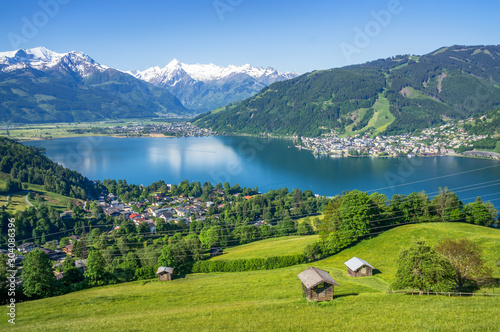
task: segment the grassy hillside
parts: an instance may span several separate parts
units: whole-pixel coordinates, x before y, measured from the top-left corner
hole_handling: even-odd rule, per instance
[[[292,236],[267,239],[246,244],[231,248],[225,249],[223,255],[212,258],[212,260],[229,260],[253,258],[261,258],[275,256],[281,256],[297,254],[301,254],[306,246],[318,240],[319,236],[315,235],[309,236]]]
[[[414,238],[423,237],[433,244],[445,237],[467,237],[481,244],[489,263],[499,251],[500,234],[498,230],[463,224],[448,223],[403,226],[363,242],[332,257],[316,263],[274,270],[231,273],[195,274],[177,278],[170,282],[137,282],[91,289],[58,297],[18,304],[16,314],[16,325],[9,327],[14,330],[48,331],[89,330],[103,329],[107,331],[124,330],[155,330],[161,325],[173,330],[231,331],[236,330],[332,330],[351,329],[362,321],[361,330],[471,330],[494,331],[500,324],[500,297],[468,297],[414,296],[384,293],[388,286],[386,279],[395,271],[394,259],[402,248]],[[303,298],[300,282],[296,276],[311,264],[329,271],[341,287],[335,287],[335,299],[328,303],[309,303]],[[365,258],[382,272],[372,277],[352,278],[346,276],[343,262],[353,255]],[[6,328],[7,320],[1,320],[0,329]]]
[[[354,246],[326,259],[320,262],[324,266],[330,266],[344,270],[345,266],[343,263],[354,256],[364,259],[380,271],[379,277],[389,282],[394,277],[397,267],[397,261],[399,253],[410,244],[413,240],[424,239],[432,246],[446,238],[466,238],[480,245],[483,250],[483,256],[493,270],[496,278],[500,278],[500,267],[495,264],[500,258],[500,230],[486,227],[462,223],[426,223],[401,226],[388,231],[370,239],[361,242]]]
[[[167,283],[152,282],[145,284],[137,282],[88,290],[59,297],[18,304],[16,326],[10,326],[11,330],[31,331],[104,330],[150,331],[162,326],[175,331],[205,331],[264,330],[268,331],[285,330],[338,330],[351,328],[363,320],[363,330],[417,330],[428,329],[461,330],[493,330],[500,322],[498,314],[500,297],[476,297],[470,298],[422,296],[409,296],[397,294],[386,294],[376,289],[345,281],[335,290],[336,298],[330,303],[321,304],[309,303],[303,298],[300,283],[296,275],[307,266],[296,267],[271,271],[202,275],[191,275]],[[0,322],[0,329],[5,329],[7,324],[5,319]]]

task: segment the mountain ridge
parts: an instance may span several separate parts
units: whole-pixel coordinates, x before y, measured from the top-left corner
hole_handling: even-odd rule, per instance
[[[487,112],[500,106],[500,46],[455,46],[441,48],[423,56],[402,55],[376,60],[362,64],[310,72],[293,79],[272,84],[255,96],[197,117],[195,122],[202,127],[209,127],[221,133],[231,133],[318,136],[333,130],[341,134],[368,133],[375,134],[384,132],[390,134],[406,133],[441,124],[448,119],[462,119]]]
[[[57,122],[94,121],[122,118],[148,118],[160,115],[192,115],[192,111],[184,107],[177,98],[164,89],[156,87],[125,73],[100,64],[87,55],[81,52],[56,53],[42,47],[0,53],[0,108],[0,121],[7,123],[34,123]]]
[[[142,71],[132,71],[126,72],[156,86],[164,88],[181,100],[186,107],[202,112],[217,108],[233,102],[247,98],[257,93],[270,84],[299,76],[297,72],[288,72],[282,73],[271,67],[254,67],[248,64],[240,66],[235,65],[221,66],[213,64],[186,64],[174,59],[164,67],[155,66]]]

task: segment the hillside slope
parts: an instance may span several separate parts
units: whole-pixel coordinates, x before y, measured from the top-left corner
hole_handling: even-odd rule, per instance
[[[137,282],[91,289],[58,297],[18,304],[16,323],[11,329],[36,331],[89,330],[101,329],[112,330],[152,330],[164,325],[174,330],[262,330],[317,330],[350,329],[358,323],[363,316],[363,330],[421,330],[425,329],[462,330],[494,330],[500,323],[500,318],[497,314],[500,307],[500,297],[472,297],[412,296],[384,293],[388,286],[384,275],[395,269],[393,257],[415,237],[423,237],[431,243],[448,236],[459,237],[470,236],[483,247],[489,262],[499,251],[499,230],[463,224],[447,223],[443,224],[422,224],[398,227],[379,236],[362,242],[328,259],[315,263],[274,270],[231,273],[197,274],[178,277],[170,282]],[[329,303],[309,303],[303,298],[300,282],[296,275],[309,266],[313,265],[328,270],[340,286],[335,288],[335,299]],[[357,255],[368,260],[382,272],[372,277],[348,278],[342,264],[345,258]],[[4,328],[8,323],[2,319],[0,328]]]
[[[447,118],[463,119],[476,114],[483,114],[500,105],[500,46],[452,46],[421,56],[404,55],[353,66],[312,72],[290,80],[273,84],[263,90],[256,96],[201,116],[196,119],[198,125],[211,128],[222,133],[272,134],[314,136],[334,129],[341,133],[348,131],[365,132],[405,133],[440,124]]]

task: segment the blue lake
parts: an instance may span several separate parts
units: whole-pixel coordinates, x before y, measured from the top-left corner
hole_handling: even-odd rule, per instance
[[[310,190],[321,195],[333,196],[347,190],[357,189],[370,192],[377,191],[385,194],[389,197],[396,193],[407,194],[411,192],[424,190],[432,196],[437,192],[438,188],[446,186],[455,191],[464,202],[472,201],[479,195],[499,208],[500,204],[500,161],[454,157],[403,158],[333,158],[325,156],[315,157],[310,151],[295,149],[291,141],[285,140],[242,137],[136,138],[92,137],[79,137],[29,142],[24,144],[44,147],[50,159],[96,180],[111,179],[125,179],[130,183],[147,185],[160,179],[172,184],[185,180],[216,183],[221,182],[237,183],[241,186],[258,187],[261,192],[284,187]]]

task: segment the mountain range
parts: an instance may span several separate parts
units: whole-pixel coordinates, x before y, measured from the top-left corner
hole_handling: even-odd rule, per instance
[[[31,49],[0,53],[0,121],[5,123],[30,123],[92,121],[122,118],[143,118],[169,114],[184,115],[192,115],[192,111],[184,107],[177,98],[164,89],[156,87],[121,71],[101,65],[88,56],[80,52],[57,53],[42,47]]]
[[[253,67],[249,65],[242,66],[188,65],[175,60],[163,68],[155,67],[142,71],[125,72],[102,65],[87,55],[81,52],[56,53],[43,47],[13,51],[0,53],[0,121],[6,123],[28,123],[94,121],[123,118],[144,118],[168,115],[191,116],[253,95],[269,84],[297,76],[297,73],[280,73],[272,68]]]
[[[225,67],[212,64],[185,64],[175,59],[163,68],[155,66],[143,71],[133,71],[129,73],[140,79],[159,87],[164,88],[181,100],[184,106],[198,112],[205,112],[252,96],[270,84],[300,76],[295,72],[280,73],[274,68],[253,67],[248,64],[241,66],[230,65]]]
[[[401,55],[357,65],[311,72],[292,79],[271,84],[256,95],[244,100],[198,116],[195,120],[197,125],[211,128],[220,133],[235,133],[315,136],[334,130],[339,134],[376,133],[393,134],[406,133],[441,124],[450,119],[465,119],[472,116],[484,114],[500,106],[500,46],[456,46],[444,47],[425,55]]]

